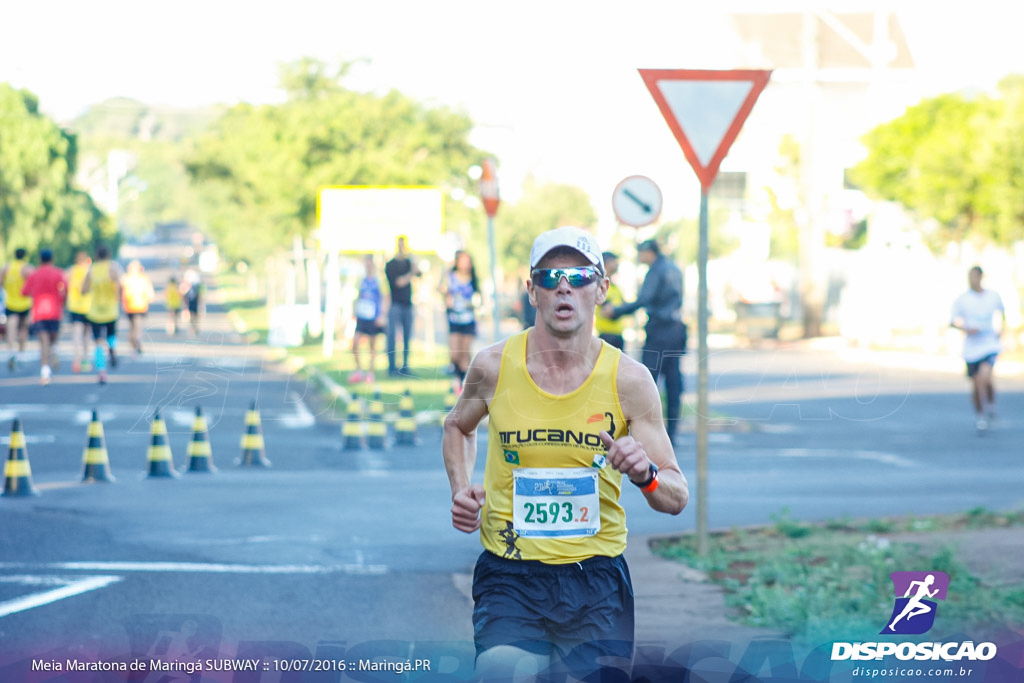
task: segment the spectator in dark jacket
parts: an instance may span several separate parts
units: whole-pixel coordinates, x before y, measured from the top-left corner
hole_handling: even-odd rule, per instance
[[[648,318],[645,327],[645,341],[642,352],[642,359],[657,383],[663,375],[667,397],[667,409],[666,426],[670,439],[675,443],[679,421],[681,417],[682,397],[684,389],[681,367],[681,356],[685,353],[687,334],[687,328],[681,316],[683,289],[683,278],[680,269],[668,258],[661,253],[659,246],[655,240],[646,240],[638,246],[639,261],[650,266],[636,301],[615,306],[607,304],[601,309],[607,317],[615,319],[644,307]]]

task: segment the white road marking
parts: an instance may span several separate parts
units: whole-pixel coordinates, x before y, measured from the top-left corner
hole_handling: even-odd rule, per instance
[[[334,565],[257,565],[222,563],[171,562],[85,561],[52,563],[41,565],[31,565],[20,563],[0,563],[0,570],[6,569],[64,571],[139,572],[187,573],[254,574],[325,574],[334,573],[379,575],[387,573],[388,569],[387,565],[374,564],[368,565],[362,563]]]
[[[54,443],[57,438],[53,435],[42,435],[27,434],[23,435],[25,444]],[[0,444],[10,445],[10,435],[0,437]]]
[[[294,411],[292,414],[283,416],[280,421],[285,428],[294,429],[309,427],[315,425],[315,417],[312,412],[308,409],[297,393],[291,392],[288,397],[293,401]]]
[[[912,468],[921,466],[917,462],[908,458],[891,453],[865,450],[849,450],[822,448],[782,448],[784,449],[773,450],[757,449],[758,454],[772,454],[784,457],[816,457],[832,459],[849,458],[873,461],[901,468]]]
[[[64,562],[39,565],[24,563],[0,563],[0,571],[9,570],[44,572],[93,571],[131,573],[151,572],[156,573],[206,573],[221,574],[304,575],[341,573],[351,575],[382,575],[388,572],[387,565],[375,564],[363,565],[361,555],[358,563],[326,566],[308,565],[259,565],[177,562]],[[55,586],[51,589],[26,595],[0,603],[0,618],[12,614],[25,611],[106,587],[124,580],[122,576],[104,574],[78,578],[55,575],[22,573],[0,576],[0,583],[20,585],[33,588]]]
[[[0,577],[0,582],[11,583],[30,586],[58,586],[50,590],[27,595],[0,603],[0,617],[24,611],[105,587],[122,580],[119,576],[96,576],[80,578],[70,578],[50,576],[16,575]]]
[[[91,420],[92,410],[82,410],[81,405],[59,404],[52,405],[36,404],[9,404],[0,409],[0,424],[33,415],[44,415],[48,416],[69,415],[72,422],[81,426],[88,425]],[[315,426],[316,418],[297,394],[289,396],[290,401],[287,405],[288,411],[260,411],[263,422],[276,424],[286,429],[301,429]],[[105,423],[121,418],[128,418],[135,420],[151,415],[146,409],[137,405],[115,405],[104,405],[99,411],[100,422]],[[167,408],[162,412],[162,416],[168,424],[192,428],[195,420],[195,407],[189,409]],[[241,416],[247,412],[248,408],[227,409],[221,408],[216,411],[216,417]],[[35,437],[48,443],[53,441],[53,437]],[[32,443],[33,434],[26,432],[26,442]]]

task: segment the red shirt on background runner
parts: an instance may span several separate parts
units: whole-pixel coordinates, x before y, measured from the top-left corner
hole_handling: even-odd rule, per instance
[[[50,264],[42,264],[26,280],[22,291],[23,295],[32,297],[33,302],[31,311],[33,321],[50,320],[61,320],[68,287],[66,276],[62,270]]]

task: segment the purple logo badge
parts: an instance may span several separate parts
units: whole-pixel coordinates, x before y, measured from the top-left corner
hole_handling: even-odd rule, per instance
[[[949,584],[949,576],[942,571],[912,572],[891,572],[890,577],[893,583],[895,596],[895,605],[887,625],[880,633],[911,635],[922,634],[930,630],[933,625],[937,608],[937,600],[945,600]]]

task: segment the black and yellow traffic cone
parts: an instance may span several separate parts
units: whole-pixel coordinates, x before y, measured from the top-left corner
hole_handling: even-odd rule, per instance
[[[244,466],[270,466],[270,462],[265,457],[265,449],[261,426],[261,419],[256,407],[256,402],[252,401],[249,410],[246,415],[246,431],[241,440],[242,454],[237,464]]]
[[[399,402],[399,416],[395,424],[395,443],[398,445],[416,445],[417,441],[416,422],[414,414],[414,402],[409,389],[406,389],[402,397]]]
[[[147,457],[149,469],[147,476],[153,478],[171,478],[179,476],[174,467],[171,450],[168,441],[166,425],[158,410],[154,415],[151,428],[151,444],[149,448]]]
[[[97,410],[93,410],[90,422],[87,431],[87,442],[83,455],[84,472],[83,477],[83,482],[112,482],[116,480],[110,472],[108,453],[106,448],[103,427],[99,419]]]
[[[199,406],[197,406],[193,426],[193,434],[188,446],[187,454],[189,458],[189,472],[216,472],[216,468],[212,463],[212,452],[208,438],[208,431],[207,422]]]
[[[9,456],[6,464],[4,489],[3,496],[32,496],[39,495],[32,484],[30,466],[26,449],[25,439],[20,419],[15,418],[12,423],[10,438]]]
[[[375,391],[373,399],[369,401],[367,413],[367,447],[374,450],[384,450],[386,446],[387,427],[384,419],[384,409],[379,390]]]
[[[354,396],[348,404],[346,418],[341,428],[342,440],[342,448],[345,450],[360,450],[363,446],[362,401],[358,398]]]

